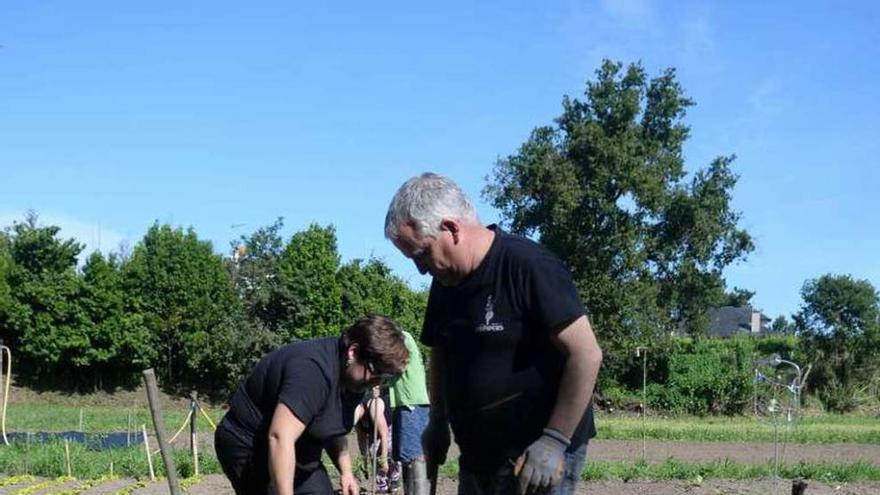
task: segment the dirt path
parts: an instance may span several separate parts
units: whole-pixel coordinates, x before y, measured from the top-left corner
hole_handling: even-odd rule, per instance
[[[763,464],[774,459],[774,443],[661,441],[651,440],[646,443],[646,457],[649,462],[662,462],[671,457],[684,462],[707,462],[726,459],[742,464]],[[880,465],[880,445],[847,443],[829,444],[801,444],[789,443],[778,447],[779,460],[783,463],[814,462],[852,463],[860,461]],[[642,441],[600,440],[595,439],[590,442],[588,456],[590,460],[609,461],[634,461],[642,457]],[[213,433],[203,431],[199,436],[200,451],[213,451]],[[188,437],[174,443],[175,448],[188,449]],[[453,459],[458,456],[457,446],[452,444],[448,458]],[[349,439],[349,445],[353,446],[357,445],[356,440],[352,435]],[[151,444],[156,445],[155,440],[151,438]]]

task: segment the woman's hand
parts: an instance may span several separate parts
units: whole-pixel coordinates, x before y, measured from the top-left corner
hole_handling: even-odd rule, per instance
[[[341,495],[359,495],[359,485],[356,478],[353,473],[354,472],[348,471],[350,472],[340,474],[340,479]]]

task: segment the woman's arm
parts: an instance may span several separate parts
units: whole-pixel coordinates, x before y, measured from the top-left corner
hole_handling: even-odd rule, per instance
[[[295,443],[305,430],[305,426],[285,404],[278,403],[274,412],[268,435],[269,451],[269,468],[271,480],[274,484],[277,495],[293,495],[293,489],[296,457],[295,452]]]
[[[343,435],[333,439],[327,445],[328,451],[333,462],[340,474],[340,482],[342,495],[359,495],[359,487],[355,476],[354,476],[351,457],[348,448],[348,437]]]

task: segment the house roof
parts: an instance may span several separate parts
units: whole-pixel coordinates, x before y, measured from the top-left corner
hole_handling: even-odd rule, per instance
[[[729,337],[733,335],[745,333],[750,335],[752,328],[752,313],[756,311],[750,306],[741,306],[739,307],[727,306],[714,308],[709,311],[710,322],[709,333],[711,336],[722,337]],[[771,320],[761,313],[761,330],[763,333],[765,324]]]

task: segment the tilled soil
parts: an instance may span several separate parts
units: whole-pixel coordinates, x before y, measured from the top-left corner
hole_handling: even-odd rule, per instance
[[[735,442],[695,442],[650,440],[645,443],[645,459],[650,462],[661,462],[671,457],[683,462],[705,462],[728,459],[739,464],[762,464],[774,461],[774,455],[778,456],[779,463],[816,462],[849,463],[864,461],[870,464],[880,464],[880,444],[839,443],[835,444],[780,444],[775,448],[773,443],[759,442],[755,443]],[[606,440],[594,439],[589,442],[588,460],[611,461],[633,461],[642,457],[642,442],[629,440]],[[213,433],[202,431],[199,435],[199,451],[213,451]],[[188,449],[188,437],[175,442],[174,448]],[[453,443],[450,449],[449,458],[454,460],[458,455],[457,446]],[[358,444],[353,435],[349,440],[350,447]],[[150,440],[152,446],[158,445],[152,436]]]
[[[697,483],[689,481],[594,481],[582,483],[578,491],[581,495],[628,495],[645,494],[668,495],[704,495],[737,494],[786,495],[791,492],[791,480],[757,479],[753,480],[708,480]],[[671,457],[684,462],[703,462],[726,459],[743,464],[763,464],[774,459],[774,445],[766,443],[703,442],[672,442],[650,441],[645,444],[646,459],[650,462],[661,462]],[[796,463],[800,461],[847,463],[863,461],[873,464],[880,463],[880,445],[866,444],[818,444],[806,445],[790,444],[783,448],[780,444],[778,453],[781,463]],[[590,445],[588,458],[597,461],[632,461],[642,456],[642,441],[628,441],[593,440]],[[830,483],[808,481],[807,495],[859,495],[880,494],[880,482]],[[194,495],[234,495],[230,485],[223,475],[204,476],[200,483],[187,488],[186,493]],[[135,479],[109,481],[81,492],[85,495],[110,495],[135,484]],[[153,495],[169,493],[167,481],[159,481],[133,491],[133,495]],[[457,494],[457,481],[443,478],[436,493],[443,495]],[[0,495],[10,495],[23,488],[41,482],[37,480],[29,483],[0,488]],[[33,493],[51,493],[61,491],[62,485],[47,490]],[[71,489],[76,486],[75,481],[62,486]],[[454,450],[450,454],[454,457],[458,453]]]
[[[791,491],[791,480],[759,479],[757,480],[712,480],[699,483],[680,481],[593,481],[583,483],[576,492],[580,495],[716,495],[725,494],[748,495],[788,495]],[[880,482],[865,482],[834,484],[818,482],[809,482],[806,494],[811,495],[863,495],[880,494]],[[192,495],[234,495],[226,479],[221,475],[208,475],[198,484],[187,488],[186,493]],[[117,480],[107,482],[82,493],[86,495],[111,495],[128,486],[134,484],[134,480]],[[157,495],[170,493],[168,486],[166,481],[159,481],[133,491],[133,495]],[[442,479],[436,493],[442,495],[453,495],[457,494],[458,482],[448,479]],[[23,485],[17,485],[15,489],[21,489]]]

